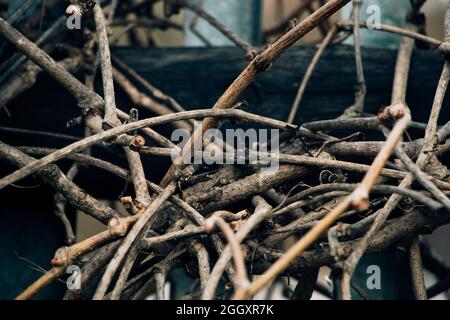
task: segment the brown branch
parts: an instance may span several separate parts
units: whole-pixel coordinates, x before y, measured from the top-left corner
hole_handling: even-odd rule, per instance
[[[100,132],[96,134],[83,139],[65,147],[41,159],[27,165],[0,180],[0,190],[6,186],[23,178],[46,165],[61,159],[71,154],[85,149],[97,143],[120,135],[121,134],[146,127],[168,123],[175,121],[184,120],[193,118],[212,117],[236,117],[245,121],[253,121],[280,129],[292,129],[292,126],[280,121],[247,113],[240,110],[194,110],[161,116],[148,119],[141,120],[123,125],[118,126],[107,131]],[[301,128],[299,130],[303,132]]]
[[[353,31],[354,37],[355,59],[356,68],[357,72],[357,90],[355,96],[355,100],[354,107],[353,111],[359,114],[363,113],[365,100],[366,90],[366,86],[363,66],[361,52],[360,25],[359,27],[360,15],[360,11],[362,3],[362,0],[354,0],[353,3],[354,13],[353,11],[354,27]]]
[[[113,290],[110,297],[110,300],[119,300],[123,291],[125,285],[134,263],[139,253],[139,249],[137,247],[133,247],[130,251],[122,268],[120,272],[120,274],[116,282]]]
[[[301,102],[308,83],[323,53],[330,43],[337,30],[335,26],[333,26],[328,33],[325,38],[320,45],[313,58],[306,71],[301,83],[299,87],[289,115],[287,121],[289,123],[293,123],[298,110],[299,106]]]
[[[164,105],[160,104],[141,92],[119,71],[115,68],[113,68],[113,74],[114,78],[119,85],[128,95],[134,104],[138,106],[149,110],[159,115],[163,115],[172,113],[173,111],[168,108]],[[173,123],[176,127],[191,131],[193,127],[188,123],[184,121]]]
[[[103,11],[99,3],[94,4],[94,17],[98,37],[98,41],[102,78],[104,97],[104,109],[103,128],[106,129],[113,127],[120,123],[117,117],[114,86],[110,52],[107,28],[107,23],[103,13]]]
[[[0,89],[2,93],[0,96],[0,108],[6,105],[25,91],[30,88],[36,83],[37,77],[42,71],[40,67],[36,65],[32,62],[29,61],[24,64],[22,69],[15,73]],[[58,63],[65,69],[70,72],[76,72],[80,68],[82,63],[78,52],[74,52],[74,56],[65,58]]]
[[[70,204],[100,221],[106,224],[113,217],[118,217],[119,213],[95,199],[80,188],[64,175],[56,165],[47,165],[34,172],[38,177],[48,184],[68,200]],[[23,167],[37,160],[12,147],[0,141],[0,159],[3,159],[11,163],[16,166]]]
[[[418,236],[415,236],[411,241],[408,249],[409,253],[409,258],[414,295],[417,300],[427,300],[427,294],[424,277],[422,262],[420,247],[420,241]]]
[[[154,199],[150,206],[146,208],[125,238],[111,261],[107,267],[93,297],[94,300],[102,300],[104,297],[111,281],[123,259],[128,252],[130,247],[149,220],[158,212],[160,208],[167,199],[172,196],[172,195],[176,189],[176,184],[173,183],[164,189],[165,190]]]
[[[150,196],[146,181],[144,169],[139,153],[132,150],[131,149],[137,150],[129,147],[124,147],[124,151],[126,155],[129,165],[130,169],[131,177],[135,191],[135,205],[138,211],[144,210],[150,203]],[[134,122],[138,120],[138,114],[136,109],[132,109],[130,112],[130,121]]]
[[[75,234],[72,227],[71,223],[66,214],[66,200],[61,193],[56,193],[54,197],[55,205],[55,214],[61,221],[64,227],[65,232],[66,236],[66,244],[69,245],[73,244],[75,241]],[[73,181],[79,170],[79,165],[76,163],[74,163],[67,172],[66,177],[71,181]]]
[[[252,231],[263,221],[270,218],[272,214],[272,207],[262,198],[258,196],[253,198],[253,203],[255,207],[255,210],[246,223],[242,225],[235,235],[238,242],[242,242],[248,234]],[[220,279],[220,277],[232,256],[232,251],[230,245],[228,245],[223,251],[216,263],[206,284],[202,294],[202,299],[209,300],[214,298],[217,285]],[[240,295],[247,291],[248,287],[244,287],[245,290],[237,290],[236,293]],[[238,296],[234,297],[238,299]]]
[[[212,233],[216,227],[220,229],[224,235],[228,242],[227,247],[230,251],[233,258],[235,269],[236,267],[237,282],[238,286],[236,289],[238,293],[241,290],[246,290],[249,284],[244,258],[242,250],[240,246],[240,242],[228,223],[219,216],[214,214],[206,220],[206,229],[208,233]],[[224,255],[226,249],[223,250],[221,256]],[[205,289],[208,286],[208,282],[205,283]]]
[[[231,107],[233,103],[237,100],[239,96],[250,84],[256,77],[258,73],[267,70],[271,63],[288,48],[317,26],[319,24],[337,11],[351,0],[331,0],[308,17],[283,36],[261,53],[247,66],[222,95],[213,107],[214,110],[227,109]],[[180,157],[183,159],[189,154],[192,147],[196,143],[200,145],[203,133],[208,129],[212,128],[216,124],[216,120],[210,118],[204,120],[201,127],[194,131],[193,135],[184,148]],[[173,164],[161,182],[162,187],[172,180],[174,174],[179,167]]]
[[[123,179],[128,180],[130,175],[130,172],[111,163],[93,157],[85,154],[76,153],[68,156],[67,159],[75,161],[107,171],[114,174]],[[198,212],[193,208],[176,196],[172,196],[169,200],[173,203],[179,208],[183,210],[190,218],[194,222],[199,225],[204,225],[204,217]],[[47,148],[31,147],[20,147],[19,149],[27,153],[39,155],[47,155],[57,150],[55,149]],[[163,192],[163,189],[157,185],[147,180],[147,184],[150,189],[158,194]]]
[[[210,268],[209,255],[207,250],[204,245],[199,242],[195,240],[191,242],[190,247],[191,250],[195,255],[197,257],[200,283],[201,290],[203,290],[210,275]]]
[[[388,217],[391,212],[402,198],[399,194],[390,197],[383,209],[379,210],[374,222],[367,233],[360,242],[357,247],[347,259],[344,264],[344,271],[342,279],[342,293],[343,299],[351,299],[350,286],[351,277],[355,269],[358,262],[362,256],[371,239]],[[392,101],[402,103],[406,100],[406,90],[410,64],[414,44],[414,40],[409,38],[403,38],[398,54],[392,96]],[[425,136],[430,140],[429,135],[438,124],[434,125],[440,110],[440,104],[434,104],[431,113]],[[416,163],[420,169],[428,160],[427,156],[423,153],[424,147],[421,152]],[[400,185],[401,188],[406,188],[410,186],[413,181],[413,175],[409,174]],[[413,270],[414,284],[423,284],[423,281],[418,280],[418,276],[423,277],[423,273]],[[416,30],[412,24],[408,24],[406,29]],[[416,287],[416,292],[424,292],[425,289]],[[413,257],[420,253],[412,252],[411,255]],[[413,264],[416,268],[418,264]],[[419,261],[417,258],[415,262]]]
[[[410,29],[402,28],[390,25],[382,24],[379,24],[376,29],[371,29],[371,31],[375,32],[379,31],[391,33],[396,34],[403,36],[412,38],[418,41],[421,41],[427,43],[436,48],[442,45],[444,43],[439,40],[416,32]],[[345,29],[354,27],[354,21],[341,21],[337,23],[338,27],[344,28]],[[360,28],[368,28],[367,22],[360,22]],[[442,46],[441,50],[445,53],[446,51]]]
[[[36,294],[42,289],[64,273],[67,267],[75,262],[78,258],[119,237],[123,237],[131,225],[136,222],[138,215],[125,218],[112,218],[109,224],[109,229],[80,242],[68,247],[64,247],[57,250],[54,257],[51,262],[54,267],[46,273],[19,295],[16,298],[16,300],[25,300],[30,298]]]
[[[116,65],[127,74],[135,81],[145,88],[145,89],[149,91],[153,97],[162,101],[166,103],[172,107],[174,111],[178,111],[181,112],[186,111],[175,99],[169,96],[151,84],[140,75],[121,60],[113,55],[112,58],[113,63]]]
[[[38,65],[57,81],[77,99],[78,104],[81,108],[94,109],[104,108],[104,102],[102,98],[90,89],[84,85],[59,64],[57,63],[46,53],[8,24],[4,19],[0,18],[0,34],[16,46],[16,48],[27,56],[32,61]],[[146,128],[141,130],[156,141],[165,146],[173,147],[175,145],[172,142],[151,129]],[[121,110],[117,110],[118,117],[124,120],[128,120],[128,115]],[[94,132],[99,132],[99,127],[93,123],[89,128]],[[88,122],[88,126],[91,124]]]

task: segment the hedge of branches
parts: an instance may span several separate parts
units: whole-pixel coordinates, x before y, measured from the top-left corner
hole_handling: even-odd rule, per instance
[[[303,1],[290,17],[266,33],[266,37],[276,36],[275,42],[260,49],[255,48],[230,31],[198,5],[186,0],[163,1],[166,17],[187,9],[216,28],[241,49],[248,63],[211,109],[187,111],[176,101],[156,88],[123,62],[111,57],[110,46],[120,35],[108,31],[115,24],[124,26],[122,33],[135,32],[137,42],[145,37],[145,29],[183,29],[179,25],[141,8],[151,8],[160,1],[112,1],[72,0],[65,14],[84,19],[82,44],[47,42],[56,33],[61,32],[61,23],[67,19],[63,14],[38,39],[33,31],[38,27],[42,9],[18,24],[34,1],[26,1],[7,20],[0,18],[0,36],[17,49],[2,63],[0,106],[4,106],[33,85],[40,71],[49,74],[75,98],[80,108],[80,116],[75,119],[57,119],[86,129],[86,137],[59,149],[11,146],[0,141],[0,159],[19,167],[16,171],[0,179],[0,190],[30,175],[37,176],[55,190],[55,212],[64,224],[68,245],[59,249],[51,262],[52,267],[16,298],[29,299],[48,284],[64,275],[68,266],[75,264],[82,266],[81,289],[67,291],[66,299],[142,299],[154,293],[157,299],[164,299],[168,272],[178,266],[185,267],[190,276],[199,280],[185,299],[250,299],[275,280],[286,275],[297,275],[298,283],[291,298],[309,298],[316,285],[318,268],[329,265],[340,270],[341,299],[351,299],[351,278],[363,254],[383,251],[400,239],[407,238],[414,292],[418,299],[427,299],[418,235],[450,222],[450,171],[441,161],[449,149],[450,123],[438,127],[438,120],[449,80],[450,8],[447,12],[445,27],[446,37],[443,42],[423,34],[423,15],[419,12],[426,0],[413,0],[404,28],[382,25],[372,32],[387,32],[402,35],[396,64],[391,103],[374,116],[364,111],[366,88],[360,41],[360,29],[369,27],[360,18],[361,0],[354,0],[351,20],[334,23],[326,20],[351,0],[328,0],[315,10],[310,10],[315,1]],[[147,180],[141,158],[150,154],[164,157],[173,153],[175,144],[152,128],[161,124],[172,124],[192,131],[191,139],[178,154],[178,160],[187,158],[194,143],[203,143],[203,133],[230,118],[281,130],[280,152],[269,156],[280,164],[278,170],[264,170],[264,164],[248,166],[223,165],[218,168],[175,161],[159,183]],[[325,35],[303,79],[287,120],[281,121],[240,110],[239,95],[286,50],[319,25],[325,30]],[[339,44],[353,36],[358,80],[354,103],[339,118],[298,124],[294,123],[306,86],[325,48]],[[411,57],[416,41],[443,55],[443,68],[427,123],[415,123],[405,100]],[[130,182],[134,188],[134,194],[120,198],[127,213],[119,212],[88,194],[73,182],[80,165],[97,167]],[[104,223],[108,229],[79,242],[75,241],[74,232],[65,213],[68,204]],[[126,169],[90,155],[88,149],[99,144],[120,146],[130,166]],[[131,98],[136,108],[127,113],[116,104],[114,84],[119,85]],[[383,141],[361,141],[360,132],[380,132],[387,138]],[[411,127],[423,131],[423,139],[409,140],[406,131]],[[102,96],[94,91],[94,79],[97,72],[101,73],[103,92]],[[139,120],[138,108],[150,109],[159,116]],[[72,167],[64,174],[55,163],[63,159],[73,161]],[[64,58],[56,62],[51,56],[57,46],[65,51]],[[309,9],[312,13],[300,22],[291,19]],[[216,295],[220,279],[227,279],[221,295]],[[50,10],[58,1],[47,1],[45,9]],[[236,156],[232,151],[218,150],[224,156]],[[82,71],[82,81],[71,74],[78,70]],[[342,132],[349,130],[354,134],[343,136]]]

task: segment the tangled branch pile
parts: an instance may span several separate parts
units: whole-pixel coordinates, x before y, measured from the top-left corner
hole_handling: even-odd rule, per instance
[[[185,111],[177,102],[154,87],[118,59],[111,59],[109,46],[118,36],[108,34],[108,26],[114,23],[126,24],[125,33],[139,25],[151,28],[181,28],[170,21],[152,16],[124,22],[124,16],[145,5],[152,5],[159,1],[107,1],[104,10],[98,1],[77,0],[67,8],[68,15],[78,15],[96,24],[85,26],[82,51],[68,44],[59,44],[68,56],[57,63],[48,55],[56,48],[46,40],[59,29],[64,18],[60,18],[34,43],[14,29],[14,15],[6,21],[0,18],[0,35],[15,46],[18,52],[2,65],[2,80],[8,79],[1,88],[0,106],[5,105],[32,85],[41,70],[49,74],[75,97],[81,110],[80,118],[70,120],[71,125],[85,125],[87,137],[58,150],[39,147],[13,147],[0,141],[0,158],[21,168],[0,180],[0,190],[29,175],[35,175],[55,189],[56,212],[65,225],[69,245],[58,250],[51,262],[52,268],[16,298],[27,299],[64,274],[71,264],[82,264],[81,289],[65,293],[67,299],[143,299],[154,292],[157,299],[164,299],[168,272],[176,266],[183,266],[199,283],[186,298],[214,299],[219,282],[225,274],[226,284],[220,298],[250,299],[277,278],[288,274],[298,276],[298,284],[292,298],[309,298],[314,288],[319,267],[329,265],[339,268],[342,298],[350,299],[351,279],[359,260],[366,252],[381,252],[400,239],[413,238],[408,244],[415,295],[422,300],[426,298],[418,235],[450,222],[450,171],[440,160],[449,150],[450,122],[440,128],[437,123],[450,76],[448,57],[449,42],[442,42],[422,34],[420,9],[425,0],[414,1],[404,29],[382,24],[377,32],[392,32],[403,36],[397,59],[391,105],[382,109],[377,116],[363,112],[366,89],[360,46],[360,29],[368,26],[359,17],[361,1],[354,0],[352,20],[337,23],[330,27],[301,84],[289,118],[286,122],[260,116],[239,110],[238,97],[260,73],[266,71],[277,57],[351,0],[330,0],[296,25],[285,20],[278,29],[289,29],[268,47],[257,50],[224,27],[200,7],[186,0],[164,1],[167,16],[184,8],[205,19],[241,48],[250,62],[210,110]],[[156,125],[176,122],[176,126],[193,130],[191,138],[179,155],[179,159],[187,159],[193,143],[201,141],[203,133],[228,117],[282,130],[279,153],[270,157],[281,164],[278,170],[266,170],[258,165],[225,165],[221,166],[185,165],[183,161],[176,161],[159,184],[146,180],[141,159],[149,154],[168,156],[176,145],[153,129]],[[358,84],[354,103],[339,118],[294,125],[294,120],[308,81],[324,50],[331,45],[338,45],[350,36],[354,37]],[[416,40],[445,54],[445,61],[427,124],[413,122],[405,98],[411,57]],[[122,214],[86,193],[72,181],[80,164],[103,169],[132,183],[135,195],[120,199],[128,214]],[[72,228],[65,215],[66,202],[106,224],[109,229],[75,244]],[[86,151],[96,144],[118,145],[123,149],[129,164],[129,170],[89,155]],[[136,108],[128,114],[116,105],[113,79],[127,92],[138,107],[145,107],[161,115],[139,120]],[[361,131],[385,134],[385,141],[359,141]],[[93,91],[93,86],[97,65],[102,75],[103,97]],[[423,131],[423,139],[402,141],[410,127]],[[65,175],[54,163],[61,159],[70,159],[74,164]],[[84,84],[70,74],[83,66]],[[450,39],[450,8],[446,20],[446,40]],[[133,85],[138,81],[150,94],[140,91]],[[283,244],[285,239],[295,239],[294,244],[287,248]],[[29,18],[28,34],[31,38],[34,20]],[[149,147],[146,140],[158,143],[160,147]],[[195,120],[202,120],[202,126],[194,130]],[[304,10],[312,1],[304,1],[299,9]],[[25,1],[22,10],[32,2]]]

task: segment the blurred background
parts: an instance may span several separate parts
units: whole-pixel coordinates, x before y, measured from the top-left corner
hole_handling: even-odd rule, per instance
[[[280,26],[280,22],[295,18],[300,21],[326,1],[294,0],[248,0],[244,1],[234,0],[219,1],[215,0],[195,1],[197,4],[203,4],[206,11],[214,16],[232,30],[257,45],[254,37],[249,36],[249,32],[242,32],[242,29],[247,29],[251,26],[255,27],[254,23],[249,24],[248,20],[257,21],[257,27],[264,33],[270,32]],[[427,33],[438,39],[443,39],[443,23],[448,0],[428,0],[421,11],[427,16]],[[150,36],[158,45],[164,46],[201,45],[201,41],[190,33],[185,36],[183,32],[171,31],[154,31]],[[406,11],[409,6],[409,0],[364,0],[364,7],[374,4],[379,4],[382,11],[381,22],[389,24],[392,16],[399,18],[401,23],[404,19],[400,18]],[[323,28],[318,28],[301,39],[298,43],[315,43],[323,39]],[[171,21],[188,26],[192,19],[192,13],[188,12],[186,22],[183,11],[181,13],[170,18]],[[348,4],[342,12],[335,14],[329,22],[347,18],[352,4]],[[232,44],[214,31],[207,31],[220,40],[214,39],[219,44]],[[198,19],[197,27],[204,32],[211,29],[205,21]],[[156,6],[155,14],[163,18],[163,7],[162,3]],[[241,8],[251,15],[253,19],[242,20],[243,11],[238,11]],[[120,39],[119,43],[125,45],[129,43],[129,38],[125,36]],[[392,3],[397,6],[399,2],[404,9],[399,11],[392,8]],[[265,39],[268,43],[280,35],[276,34]],[[263,41],[265,37],[260,37],[258,41]],[[220,6],[225,4],[225,8]]]

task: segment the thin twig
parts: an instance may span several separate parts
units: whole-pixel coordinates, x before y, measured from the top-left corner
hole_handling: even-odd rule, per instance
[[[369,230],[361,240],[356,248],[347,259],[344,264],[344,271],[342,279],[342,293],[343,299],[351,299],[350,286],[351,278],[356,266],[374,235],[389,216],[390,212],[395,208],[402,197],[399,195],[392,195],[389,199],[384,208],[377,212],[375,220]],[[397,61],[392,96],[392,102],[405,101],[408,75],[412,52],[414,44],[414,40],[409,38],[403,38],[400,46]],[[434,103],[431,113],[425,136],[429,136],[430,132],[434,131],[437,125],[434,124],[439,113],[440,107],[439,103]],[[413,181],[413,175],[409,174],[400,185],[401,188],[408,188]],[[427,157],[424,157],[423,148],[416,163],[419,168],[424,164]],[[414,25],[408,24],[407,29],[415,30]],[[416,290],[418,292],[424,290]],[[415,273],[416,277],[419,274]],[[416,281],[418,284],[420,281]]]
[[[173,194],[176,189],[176,184],[172,183],[151,203],[139,217],[138,221],[133,226],[125,238],[111,261],[107,267],[93,297],[94,300],[102,300],[104,297],[111,281],[126,254],[138,235],[152,216],[156,214],[165,201]]]
[[[197,258],[198,262],[198,267],[200,280],[200,284],[201,290],[203,290],[210,275],[210,268],[209,255],[207,250],[204,245],[197,241],[193,241],[190,246],[191,250],[193,251]]]
[[[0,18],[0,34],[15,45],[19,51],[23,53],[32,61],[38,65],[70,92],[77,100],[78,104],[81,108],[96,109],[104,107],[104,102],[102,98],[83,84],[73,76],[63,67],[57,63],[46,53],[8,24],[7,22]],[[142,129],[142,131],[162,145],[171,147],[175,146],[172,142],[149,128]],[[124,120],[128,120],[128,115],[121,110],[117,110],[118,117]],[[99,130],[98,126],[94,125],[89,128],[96,132]]]
[[[0,180],[0,189],[23,178],[46,165],[61,159],[72,153],[78,152],[87,148],[97,143],[130,131],[136,130],[140,128],[153,126],[159,124],[163,124],[175,121],[193,118],[212,117],[237,117],[246,121],[254,121],[281,129],[289,129],[293,127],[281,121],[254,115],[240,110],[213,110],[199,110],[189,111],[172,114],[141,120],[116,127],[106,131],[100,132],[60,149],[54,153],[27,165],[13,173],[5,177]],[[301,127],[299,130],[302,131]]]
[[[355,59],[357,74],[357,90],[355,95],[354,112],[361,114],[364,109],[365,98],[366,92],[366,86],[363,67],[361,51],[360,26],[359,24],[360,18],[360,11],[362,3],[362,0],[353,0],[354,11],[353,16],[354,22],[354,31],[353,29],[354,37]]]
[[[376,29],[370,29],[374,32],[380,31],[385,32],[396,34],[407,37],[413,38],[413,39],[427,43],[434,47],[438,48],[443,42],[437,39],[433,38],[429,36],[423,35],[412,30],[384,24],[379,24]],[[338,27],[345,28],[354,28],[354,21],[341,21],[337,23]],[[366,22],[363,21],[359,24],[361,28],[369,28]],[[445,50],[442,51],[446,52]]]
[[[193,4],[191,0],[178,0],[179,4],[187,8],[202,18],[215,28],[231,41],[238,47],[242,49],[245,53],[248,60],[253,60],[256,55],[256,50],[248,43],[244,40],[239,37],[238,35],[231,31],[225,26],[216,19],[206,12],[199,6]]]
[[[111,57],[108,38],[107,23],[103,13],[103,11],[99,3],[96,3],[94,7],[94,20],[95,20],[98,37],[98,41],[100,57],[100,63],[101,67],[104,97],[104,111],[103,126],[105,130],[118,124],[118,120],[116,110],[115,96],[111,61]]]
[[[242,250],[240,246],[240,242],[235,234],[231,228],[219,215],[213,215],[206,220],[206,228],[209,234],[214,230],[215,226],[216,227],[220,228],[228,242],[227,247],[230,251],[233,258],[234,264],[236,269],[238,288],[236,288],[237,291],[246,290],[249,284],[245,263]],[[205,285],[205,289],[208,285],[208,281]],[[226,249],[225,248],[222,254],[223,256]]]
[[[80,257],[113,240],[124,236],[130,226],[137,220],[137,216],[131,216],[131,217],[116,219],[112,219],[109,225],[109,229],[71,246],[58,249],[52,261],[53,268],[32,284],[24,291],[15,298],[18,300],[25,300],[30,298],[39,292],[43,288],[49,284],[58,277],[63,274],[68,266],[72,264]]]
[[[242,225],[236,234],[236,238],[239,243],[243,241],[248,234],[252,231],[263,221],[271,217],[272,213],[272,207],[262,198],[257,196],[252,199],[255,206],[255,211],[246,222],[246,223]],[[223,251],[220,257],[217,261],[206,284],[201,298],[205,300],[210,300],[214,298],[216,289],[221,275],[232,256],[232,251],[230,245],[228,245]],[[235,292],[241,294],[247,291],[247,287],[245,290],[242,290]]]
[[[47,166],[43,166],[34,173],[50,185],[74,206],[84,212],[90,215],[96,219],[106,224],[113,216],[119,216],[119,213],[92,197],[66,177],[56,165],[51,165]],[[6,160],[14,165],[23,167],[37,160],[12,147],[0,141],[0,159]]]
[[[308,83],[322,55],[325,50],[329,45],[331,41],[337,30],[335,26],[333,26],[328,33],[320,45],[313,58],[306,71],[298,90],[289,115],[287,121],[289,123],[293,123],[296,115],[298,111],[299,106],[301,102]]]

